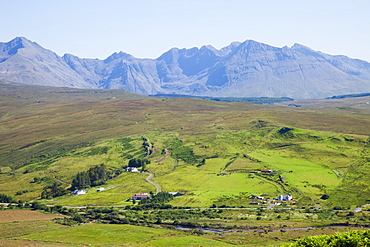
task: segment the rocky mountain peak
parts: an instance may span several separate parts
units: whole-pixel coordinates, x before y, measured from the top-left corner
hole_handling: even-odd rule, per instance
[[[23,37],[17,37],[12,40],[6,43],[1,43],[0,46],[0,57],[4,58],[3,59],[15,54],[19,51],[17,50],[24,48],[26,44],[27,46],[28,40]]]
[[[218,50],[210,45],[205,45],[199,48],[195,47],[188,49],[172,48],[156,59],[140,59],[124,52],[115,52],[104,60],[94,59],[83,59],[71,54],[66,54],[62,57],[23,37],[18,37],[6,43],[0,43],[0,79],[20,83],[35,85],[62,86],[85,88],[97,88],[124,89],[141,94],[171,93],[212,96],[253,97],[325,98],[335,95],[370,92],[370,63],[362,60],[352,59],[345,56],[334,56],[313,50],[303,45],[295,44],[291,47],[285,46],[281,48],[251,40],[247,40],[243,42],[234,42],[229,45]]]
[[[116,52],[114,53],[104,60],[104,62],[108,63],[114,60],[118,60],[116,59],[123,60],[121,59],[126,60],[130,60],[135,59],[135,57],[129,54],[122,51],[118,52],[118,53]]]

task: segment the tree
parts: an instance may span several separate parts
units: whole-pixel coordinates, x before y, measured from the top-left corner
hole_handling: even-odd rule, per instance
[[[43,199],[47,199],[57,197],[64,195],[68,193],[62,186],[61,188],[61,183],[55,182],[50,186],[45,187],[41,195],[42,200]]]
[[[14,201],[14,199],[10,196],[3,194],[0,193],[0,202],[5,203],[13,203]]]
[[[111,174],[109,172],[104,164],[102,164],[91,168],[87,171],[83,172],[79,172],[72,181],[72,183],[71,190],[87,188],[91,186],[97,186],[103,184],[104,184],[105,181],[109,179]]]
[[[146,164],[144,162],[141,167],[142,172],[143,171],[146,171]]]
[[[325,200],[329,199],[329,195],[325,194],[321,196],[321,199]]]
[[[143,204],[158,203],[165,203],[170,201],[173,200],[174,196],[171,194],[167,192],[159,192],[151,198],[147,198],[140,200],[139,204]]]
[[[150,161],[147,159],[134,158],[134,159],[129,160],[128,165],[128,167],[141,167],[147,164],[150,164]]]

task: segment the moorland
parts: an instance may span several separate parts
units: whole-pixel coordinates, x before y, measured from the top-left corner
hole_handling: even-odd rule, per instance
[[[369,213],[370,195],[369,165],[370,97],[300,101],[290,101],[285,105],[269,105],[238,102],[225,102],[188,98],[154,98],[121,90],[90,90],[62,88],[34,87],[0,84],[0,193],[5,204],[2,208],[11,209],[19,219],[1,223],[1,243],[8,246],[28,243],[49,246],[72,246],[80,244],[169,246],[180,245],[245,245],[256,246],[285,243],[300,237],[331,233],[370,225]],[[24,216],[29,209],[40,210],[66,217],[53,220],[47,218],[33,219]],[[131,199],[135,193],[146,193],[153,198],[145,201]],[[279,195],[291,195],[293,199],[288,201],[277,200]],[[139,172],[126,172],[130,164],[138,167]],[[72,194],[75,189],[85,190],[86,194],[77,196]]]

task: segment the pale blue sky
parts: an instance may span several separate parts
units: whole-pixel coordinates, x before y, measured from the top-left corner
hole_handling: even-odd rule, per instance
[[[257,1],[241,0],[101,0],[0,0],[0,42],[6,42],[18,36],[23,36],[60,55],[71,53],[80,57],[104,59],[114,52],[123,51],[140,58],[155,58],[173,47],[184,48],[199,47],[210,44],[219,49],[235,41],[243,41],[250,39],[278,47],[291,46],[297,42],[316,50],[335,55],[339,54],[370,61],[370,0],[261,0]]]

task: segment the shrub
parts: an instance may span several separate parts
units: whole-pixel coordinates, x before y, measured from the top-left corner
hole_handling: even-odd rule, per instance
[[[329,199],[329,195],[325,194],[323,195],[322,195],[321,199],[325,200]]]
[[[99,155],[106,154],[108,152],[109,148],[105,146],[101,147],[95,147],[91,149],[90,150],[86,155],[89,156],[95,155]]]
[[[13,198],[10,196],[3,194],[0,193],[0,202],[3,203],[11,203],[15,202]]]
[[[129,160],[128,165],[128,167],[142,167],[146,165],[146,164],[150,164],[150,161],[147,159],[134,158],[134,159]]]
[[[18,191],[17,190],[16,195],[21,195],[25,193],[29,192],[29,190],[20,190],[22,191]]]
[[[333,210],[343,210],[343,207],[339,206],[335,206],[334,205]]]
[[[351,230],[347,232],[338,232],[333,235],[323,235],[307,237],[297,240],[297,242],[290,244],[279,245],[281,246],[292,247],[306,247],[310,246],[319,247],[345,247],[370,246],[370,230],[364,231],[355,230]]]

